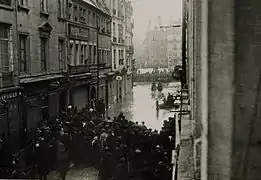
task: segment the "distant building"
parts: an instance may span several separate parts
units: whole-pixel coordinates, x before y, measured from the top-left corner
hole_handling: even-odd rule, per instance
[[[175,65],[181,64],[181,27],[163,26],[160,27],[162,28],[156,28],[153,30],[149,30],[146,35],[146,37],[144,43],[145,48],[143,56],[141,59],[143,59],[143,62],[139,62],[145,67],[152,68],[156,67],[174,69]]]
[[[180,27],[171,27],[166,30],[167,36],[168,45],[167,46],[167,50],[168,68],[169,70],[173,70],[176,65],[181,65],[182,63],[182,28]]]

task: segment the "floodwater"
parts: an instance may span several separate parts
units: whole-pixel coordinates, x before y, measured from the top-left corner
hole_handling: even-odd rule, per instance
[[[111,117],[116,116],[121,112],[123,112],[124,116],[129,120],[136,122],[136,121],[140,123],[144,121],[147,126],[152,129],[160,130],[163,124],[163,121],[174,115],[168,110],[156,110],[156,100],[158,92],[153,96],[152,92],[151,91],[151,84],[149,83],[138,83],[137,85],[133,87],[132,93],[128,94],[122,101],[116,104],[110,109],[109,110],[107,115]],[[162,94],[163,92],[166,96],[168,93],[173,93],[180,89],[180,84],[179,82],[176,82],[172,83],[164,84]]]

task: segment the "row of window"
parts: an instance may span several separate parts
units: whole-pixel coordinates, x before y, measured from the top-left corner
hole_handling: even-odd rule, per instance
[[[78,43],[74,42],[71,42],[70,45],[70,55],[69,53],[70,59],[70,64],[78,65],[89,64],[94,64],[96,63],[97,55],[97,49],[96,45],[92,45],[87,43],[87,42],[82,41]],[[99,49],[98,51],[99,55],[99,62],[102,63],[106,63],[106,60],[109,60],[111,55],[110,52],[110,50],[103,49]]]
[[[12,45],[12,40],[10,34],[11,34],[10,29],[11,28],[0,23],[0,54],[1,68],[1,72],[9,72],[10,70],[10,55],[13,49],[9,47]],[[29,61],[30,57],[30,43],[29,36],[26,34],[19,34],[19,40],[18,49],[19,71],[22,72],[28,72],[30,63]],[[40,37],[40,55],[41,71],[47,71],[47,67],[49,51],[49,41],[48,37]],[[65,51],[64,40],[59,38],[58,43],[58,48],[59,70],[63,69],[64,62],[65,56],[64,58]]]
[[[110,20],[109,20],[104,17],[96,15],[95,13],[80,6],[75,4],[70,3],[68,4],[69,8],[69,12],[68,16],[69,20],[70,20],[93,26],[97,26],[100,27],[101,32],[110,34],[111,30],[110,29]],[[58,4],[58,17],[62,18],[66,18],[66,0],[57,0]],[[41,12],[48,13],[48,0],[40,0],[40,8]],[[0,4],[11,6],[11,0],[0,0]],[[19,0],[19,4],[23,6],[28,6],[28,0]]]
[[[125,60],[124,55],[124,50],[118,50],[119,63],[118,61],[119,65],[124,65],[124,58]],[[115,65],[116,63],[117,50],[115,48],[113,51],[113,59]]]
[[[110,27],[110,20],[102,16],[98,16],[96,13],[86,9],[83,7],[77,4],[74,4],[74,6],[71,2],[69,5],[69,10],[68,19],[72,21],[77,22],[84,24],[87,24],[91,26],[97,26],[99,27],[101,32],[110,34],[111,30]]]

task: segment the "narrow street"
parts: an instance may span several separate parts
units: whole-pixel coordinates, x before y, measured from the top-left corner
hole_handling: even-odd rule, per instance
[[[168,117],[173,116],[173,113],[170,113],[169,110],[159,110],[157,114],[156,105],[156,97],[152,95],[151,90],[151,84],[149,83],[140,83],[136,85],[138,86],[133,87],[133,89],[132,93],[128,94],[124,99],[116,104],[108,110],[107,116],[111,117],[118,116],[120,112],[123,112],[124,116],[129,120],[136,121],[140,123],[144,121],[147,126],[153,129],[160,130],[163,124],[163,121],[168,119]],[[173,83],[165,84],[162,92],[167,96],[168,92],[173,93],[176,91],[180,83],[179,82],[175,82]]]
[[[144,121],[147,126],[153,129],[160,131],[163,124],[163,121],[168,119],[168,117],[175,115],[168,110],[159,110],[158,115],[157,116],[156,103],[156,98],[151,93],[151,83],[139,83],[133,89],[132,93],[128,94],[123,100],[117,103],[112,107],[108,110],[107,115],[108,117],[118,116],[120,112],[123,112],[124,116],[129,120],[141,122]],[[91,168],[73,168],[67,173],[67,178],[71,180],[98,180],[98,170]],[[174,83],[165,84],[162,92],[167,96],[168,92],[173,93],[176,91],[180,83],[176,82]],[[55,180],[59,179],[57,172],[52,172],[49,176],[49,180]]]

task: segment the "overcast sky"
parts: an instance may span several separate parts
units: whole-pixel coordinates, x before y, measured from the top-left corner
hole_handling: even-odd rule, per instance
[[[133,7],[134,27],[134,43],[136,44],[142,41],[148,28],[148,23],[150,19],[152,22],[152,29],[158,22],[157,17],[160,16],[162,17],[162,25],[170,25],[170,19],[172,18],[174,22],[177,21],[179,22],[181,20],[182,12],[182,0],[131,0],[132,2]]]

